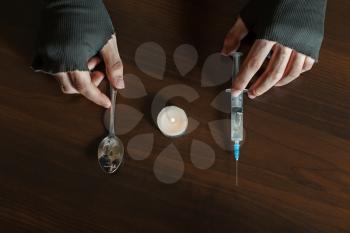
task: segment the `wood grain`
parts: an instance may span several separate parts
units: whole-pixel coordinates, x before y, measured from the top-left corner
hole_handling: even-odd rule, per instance
[[[64,233],[71,232],[168,232],[265,232],[331,233],[350,232],[350,108],[350,33],[346,24],[350,19],[350,2],[345,0],[329,1],[326,24],[326,34],[319,62],[313,70],[288,86],[274,89],[253,101],[247,99],[245,103],[245,125],[247,132],[247,139],[243,147],[240,169],[240,187],[235,187],[235,171],[232,156],[217,145],[210,133],[208,122],[229,117],[209,106],[211,101],[229,84],[211,88],[201,88],[200,83],[200,70],[207,55],[220,50],[224,36],[234,21],[235,14],[239,11],[238,4],[233,1],[201,1],[131,0],[105,1],[117,29],[118,41],[126,72],[140,77],[149,95],[141,99],[135,100],[119,97],[117,102],[133,106],[145,115],[140,124],[129,133],[121,137],[125,144],[137,134],[153,132],[155,136],[155,144],[151,154],[146,160],[134,161],[129,156],[118,175],[107,176],[100,171],[96,158],[98,143],[106,133],[102,123],[104,110],[78,96],[66,96],[61,93],[54,79],[45,75],[32,72],[29,66],[39,20],[40,2],[12,0],[2,4],[0,44],[0,149],[0,233],[39,232]],[[180,98],[175,98],[172,102],[183,107],[189,115],[200,122],[199,128],[191,134],[175,139],[165,138],[154,126],[149,109],[154,95],[162,88],[172,84],[184,84],[192,86],[201,97],[191,104]],[[164,81],[160,81],[147,76],[136,67],[134,60],[135,51],[139,45],[148,41],[159,43],[166,51],[167,63]],[[153,174],[153,165],[157,157],[171,142],[180,150],[185,166],[185,173],[181,180],[169,186],[159,182]],[[172,59],[173,52],[177,46],[184,43],[193,44],[199,51],[199,63],[186,79],[182,78],[176,68]],[[200,140],[212,146],[216,155],[215,163],[210,169],[200,170],[194,167],[190,158],[190,147],[192,139]],[[105,82],[101,88],[105,90]]]

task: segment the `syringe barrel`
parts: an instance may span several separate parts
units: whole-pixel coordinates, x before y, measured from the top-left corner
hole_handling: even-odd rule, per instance
[[[243,141],[243,91],[241,94],[236,97],[231,94],[231,138],[232,142]],[[240,65],[240,61],[242,54],[242,53],[237,52],[233,54],[233,62],[232,79],[233,82],[239,71]]]
[[[243,141],[243,102],[243,98],[242,94],[237,97],[235,97],[231,95],[231,100],[232,104],[231,111],[231,140],[234,142],[239,141]]]

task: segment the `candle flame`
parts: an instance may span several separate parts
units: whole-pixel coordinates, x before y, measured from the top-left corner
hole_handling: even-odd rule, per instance
[[[174,117],[173,117],[169,120],[173,123],[176,121]]]

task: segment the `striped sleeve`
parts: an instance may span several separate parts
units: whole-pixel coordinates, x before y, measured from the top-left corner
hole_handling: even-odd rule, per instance
[[[37,71],[43,71],[51,74],[61,72],[65,72],[77,70],[84,71],[88,70],[87,64],[89,59],[98,53],[114,33],[112,22],[102,0],[46,0],[43,12],[40,30],[38,40],[32,65],[32,68]]]
[[[283,45],[291,48],[299,52],[318,60],[319,52],[324,36],[324,23],[326,6],[327,0],[251,0],[241,13],[241,17],[249,29],[251,31],[256,34],[257,39],[265,39],[278,42]]]

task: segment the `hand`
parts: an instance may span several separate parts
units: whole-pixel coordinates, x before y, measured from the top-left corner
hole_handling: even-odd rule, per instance
[[[62,72],[55,74],[55,77],[58,81],[61,87],[62,92],[66,94],[81,94],[93,102],[97,104],[106,108],[109,108],[111,105],[109,98],[98,89],[99,84],[100,84],[106,75],[102,72],[93,70],[101,61],[100,56],[96,56],[91,58],[88,62],[88,67],[90,71],[84,71]],[[123,71],[123,67],[121,59],[118,51],[116,38],[114,34],[111,39],[105,45],[100,52],[100,54],[105,64],[107,77],[112,86],[117,89],[124,89]]]
[[[272,55],[266,69],[262,74],[249,89],[248,96],[252,99],[263,94],[274,86],[282,86],[287,84],[299,77],[302,73],[311,69],[314,63],[314,59],[282,45],[277,42],[261,39],[255,41],[246,58],[232,86],[233,91],[233,95],[238,96],[246,87],[255,74],[257,73],[270,53],[272,51]],[[248,30],[241,18],[239,17],[234,25],[228,33],[225,39],[222,53],[229,56],[239,48],[241,40],[248,34]]]

